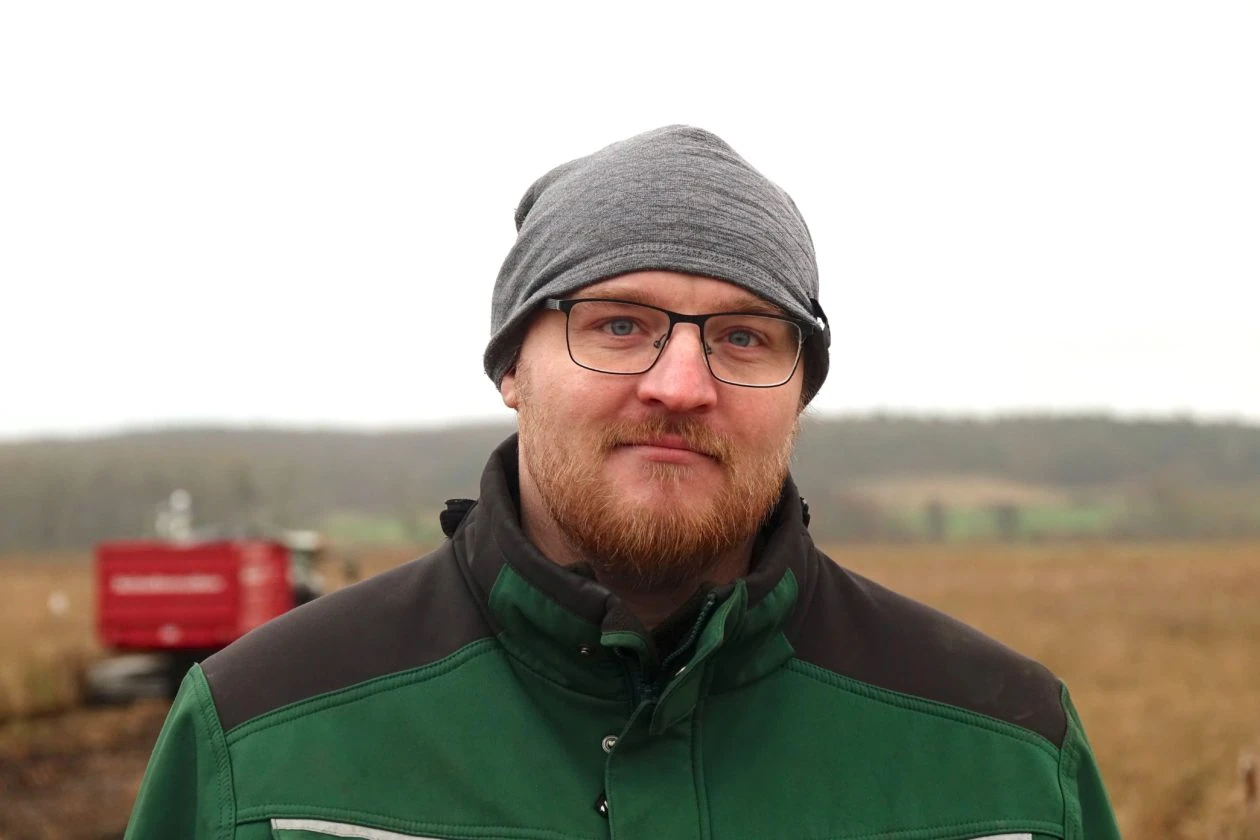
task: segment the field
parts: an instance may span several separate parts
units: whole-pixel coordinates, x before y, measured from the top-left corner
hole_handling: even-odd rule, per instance
[[[1084,544],[843,547],[831,552],[838,562],[957,616],[1051,667],[1068,683],[1097,754],[1125,838],[1260,838],[1260,829],[1248,834],[1238,767],[1244,754],[1260,752],[1260,544]],[[76,668],[98,652],[91,641],[91,584],[85,557],[0,559],[0,722],[0,774],[0,838],[117,838],[163,710],[151,703],[118,709],[68,711],[77,701]],[[409,557],[414,551],[381,551],[361,557],[364,571],[371,574]]]

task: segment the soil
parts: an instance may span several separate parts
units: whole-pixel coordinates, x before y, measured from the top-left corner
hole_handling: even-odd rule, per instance
[[[79,709],[61,715],[0,724],[0,840],[113,840],[121,838],[146,765],[169,706],[162,701],[141,701],[129,706]]]

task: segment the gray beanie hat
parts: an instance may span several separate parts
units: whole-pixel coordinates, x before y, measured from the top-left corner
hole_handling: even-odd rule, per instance
[[[560,296],[600,280],[635,271],[666,270],[711,277],[738,285],[781,307],[787,314],[814,326],[803,352],[805,402],[813,398],[827,375],[830,334],[818,299],[818,272],[812,241],[803,218],[787,193],[756,171],[717,136],[692,126],[668,126],[633,137],[553,169],[528,188],[515,213],[518,236],[499,273],[493,294],[492,335],[484,355],[484,369],[497,386],[513,366],[531,316],[546,298]]]

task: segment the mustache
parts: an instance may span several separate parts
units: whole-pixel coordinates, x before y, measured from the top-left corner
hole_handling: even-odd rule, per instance
[[[657,439],[666,436],[678,436],[688,448],[701,453],[723,464],[728,463],[733,451],[733,445],[728,437],[716,431],[701,421],[690,418],[673,418],[666,416],[655,416],[639,420],[623,420],[614,422],[601,431],[599,443],[601,451],[608,452],[619,446]]]

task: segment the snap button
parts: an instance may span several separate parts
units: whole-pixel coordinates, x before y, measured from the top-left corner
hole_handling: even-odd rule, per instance
[[[602,748],[605,753],[611,753],[618,740],[617,735],[608,735],[602,739]]]

